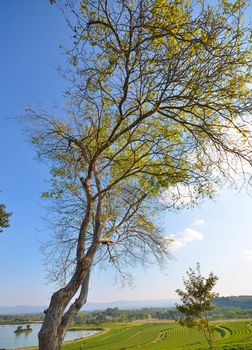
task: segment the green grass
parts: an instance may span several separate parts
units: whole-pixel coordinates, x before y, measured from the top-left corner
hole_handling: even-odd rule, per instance
[[[98,335],[93,336],[83,340],[77,340],[63,346],[63,350],[206,350],[207,346],[206,342],[201,334],[196,330],[183,327],[171,322],[154,322],[152,323],[109,324],[105,326],[105,331]],[[234,321],[232,322],[223,322],[215,324],[215,344],[216,350],[252,350],[252,321]]]
[[[196,329],[189,329],[178,325],[173,322],[150,322],[119,324],[105,324],[101,333],[85,339],[72,341],[63,345],[62,350],[208,350],[207,344],[202,335]],[[214,335],[215,343],[215,350],[252,350],[252,321],[248,320],[246,321],[228,321],[215,323],[215,331]],[[95,327],[86,327],[78,325],[71,328],[80,329],[94,329]]]

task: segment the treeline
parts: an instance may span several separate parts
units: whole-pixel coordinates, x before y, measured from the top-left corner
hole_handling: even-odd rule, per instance
[[[242,309],[238,307],[216,307],[216,308],[208,313],[209,314],[209,318],[213,320],[224,319],[235,319],[252,318],[252,309]]]
[[[0,324],[20,324],[38,322],[42,322],[44,317],[44,314],[42,313],[39,313],[35,314],[25,314],[7,315],[1,315],[0,313]]]
[[[223,297],[219,297],[214,300],[214,304],[217,306],[224,307],[230,307],[232,308],[237,307],[243,309],[252,309],[252,296],[248,296],[244,295],[245,296],[237,296]]]
[[[129,322],[137,320],[156,319],[173,319],[176,317],[177,313],[175,309],[151,308],[145,308],[134,310],[121,310],[116,307],[114,308],[107,308],[106,310],[87,312],[81,312],[75,317],[74,321],[77,323],[96,324],[110,322]]]
[[[103,311],[81,312],[75,317],[74,322],[80,324],[95,324],[108,323],[127,322],[131,322],[137,320],[174,320],[179,317],[178,311],[174,308],[169,309],[161,308],[145,308],[138,310],[121,310],[117,308],[109,308]],[[224,307],[216,307],[215,309],[208,313],[210,320],[225,319],[233,319],[252,318],[252,309],[247,309]]]

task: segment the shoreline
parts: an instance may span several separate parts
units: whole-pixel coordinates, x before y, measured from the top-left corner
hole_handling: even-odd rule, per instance
[[[81,326],[78,327],[80,328],[69,328],[68,332],[69,331],[79,331],[83,330],[83,331],[87,330],[87,331],[91,330],[98,331],[97,333],[89,335],[84,337],[78,338],[71,340],[66,341],[61,345],[71,345],[72,343],[76,343],[81,342],[85,339],[88,339],[92,337],[95,337],[101,334],[105,333],[109,331],[109,328],[104,327],[92,328],[81,328]],[[29,347],[16,348],[13,350],[38,350],[38,347],[36,346],[33,346]]]

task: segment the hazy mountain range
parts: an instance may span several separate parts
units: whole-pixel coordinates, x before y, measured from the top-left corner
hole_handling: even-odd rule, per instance
[[[162,300],[134,300],[130,301],[122,300],[100,303],[89,302],[83,308],[84,311],[104,310],[108,308],[113,308],[117,307],[122,310],[129,309],[140,309],[145,307],[149,308],[153,307],[160,308],[170,308],[175,306],[175,303],[179,301],[175,299],[166,299]],[[213,300],[215,305],[221,307],[234,307],[242,309],[252,309],[252,296],[245,295],[243,296],[237,296],[219,297]],[[44,311],[48,307],[41,305],[43,306],[16,305],[18,306],[2,307],[0,305],[0,314],[26,314],[39,313]]]
[[[130,301],[122,300],[109,302],[99,303],[95,303],[93,302],[87,303],[83,309],[84,311],[103,310],[109,308],[113,308],[117,307],[120,309],[140,309],[146,307],[174,307],[176,300],[174,299],[168,299],[166,300],[136,300]],[[45,305],[38,306],[22,305],[12,306],[0,307],[0,314],[24,314],[39,313],[46,309]]]

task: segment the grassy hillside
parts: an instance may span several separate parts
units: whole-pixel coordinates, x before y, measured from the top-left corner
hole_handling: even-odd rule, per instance
[[[119,324],[112,324],[106,325],[106,329],[102,334],[80,341],[75,341],[70,344],[63,345],[63,350],[153,350],[200,350],[207,349],[207,345],[201,334],[195,330],[188,329],[171,322],[159,322],[155,323],[141,323]],[[247,350],[252,349],[252,321],[234,321],[228,322],[216,323],[215,334],[215,340],[216,350]]]

